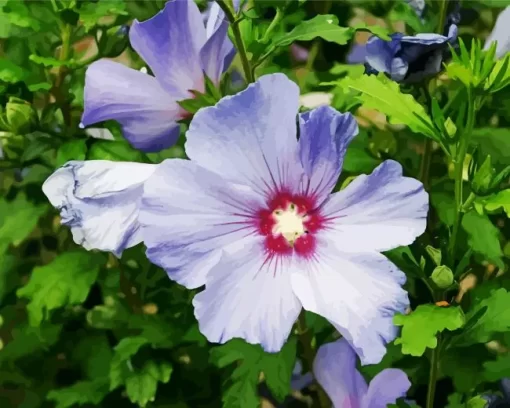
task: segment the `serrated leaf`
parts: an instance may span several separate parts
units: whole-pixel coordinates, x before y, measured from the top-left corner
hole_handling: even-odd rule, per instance
[[[64,252],[49,264],[41,267],[35,267],[28,283],[17,291],[18,297],[23,297],[30,300],[27,308],[31,325],[36,326],[40,324],[44,318],[47,318],[49,312],[58,308],[68,305],[80,304],[85,300],[93,283],[96,279],[99,272],[100,265],[104,263],[104,257],[100,254],[82,251]]]
[[[437,333],[447,330],[451,331],[461,328],[465,323],[465,316],[460,307],[441,307],[434,305],[420,305],[414,311],[407,315],[396,315],[393,320],[396,326],[402,326],[401,336],[395,340],[395,344],[402,344],[402,353],[414,356],[422,356],[425,352],[426,348],[434,349],[437,345]]]
[[[461,333],[454,343],[460,346],[466,346],[478,343],[485,343],[491,340],[495,333],[510,331],[510,309],[508,306],[510,303],[510,293],[504,287],[491,292],[490,296],[476,303],[466,316],[468,320],[483,308],[487,308],[486,312],[468,329]]]
[[[60,147],[57,153],[56,163],[56,167],[59,167],[71,160],[85,160],[87,151],[86,143],[86,139],[76,139],[64,143]]]
[[[123,1],[107,0],[100,0],[96,2],[89,2],[82,5],[79,11],[81,21],[86,31],[88,31],[98,24],[101,18],[110,15],[127,15],[126,6]]]
[[[128,378],[125,379],[126,392],[131,402],[137,404],[142,407],[145,407],[149,401],[153,401],[155,398],[158,382],[167,383],[170,379],[173,369],[172,365],[166,362],[158,363],[151,361],[147,361],[141,370],[130,374]]]
[[[130,371],[132,371],[128,364],[131,357],[135,355],[142,346],[149,344],[149,340],[141,336],[134,337],[127,337],[122,339],[116,347],[115,347],[110,369],[110,390],[112,390],[123,384]]]
[[[272,43],[273,47],[280,47],[287,46],[296,41],[309,41],[319,37],[329,42],[333,42],[344,46],[352,37],[354,30],[349,27],[340,27],[338,24],[338,18],[333,15],[319,15],[309,20],[304,21],[294,28],[291,32],[275,37]]]
[[[171,364],[167,362],[155,362],[151,360],[145,362],[141,369],[134,368],[131,363],[131,359],[139,350],[143,346],[149,344],[149,340],[142,336],[123,338],[115,348],[110,369],[110,391],[122,385],[125,385],[127,394],[131,402],[135,403],[143,407],[150,401],[154,400],[156,394],[158,381],[165,383],[169,381],[173,369]]]
[[[499,240],[499,231],[497,227],[493,225],[489,218],[485,215],[481,215],[474,211],[468,212],[470,213],[465,214],[462,220],[462,226],[468,235],[468,245],[474,252],[483,256],[487,259],[495,263],[498,267],[503,268],[504,264],[502,258],[503,254]]]
[[[357,98],[366,108],[375,109],[384,114],[388,117],[390,123],[395,124],[402,124],[408,126],[413,132],[422,134],[440,143],[440,139],[435,129],[431,119],[425,111],[424,107],[415,100],[412,95],[404,94],[401,92],[398,84],[392,81],[382,74],[376,75],[364,75],[358,78],[344,80],[345,86],[360,92]]]
[[[91,404],[98,405],[109,392],[108,378],[100,378],[89,381],[80,381],[69,387],[53,390],[48,393],[47,399],[56,402],[56,408],[70,408],[79,405]]]
[[[273,354],[265,353],[260,346],[249,344],[239,339],[234,339],[221,346],[213,348],[210,353],[212,363],[221,368],[238,361],[238,363],[231,377],[232,382],[223,393],[223,406],[233,408],[245,408],[258,407],[260,402],[257,391],[257,386],[260,373],[264,372],[267,384],[277,400],[283,400],[290,391],[290,382],[292,371],[295,365],[296,345],[295,339],[289,340],[279,353]]]

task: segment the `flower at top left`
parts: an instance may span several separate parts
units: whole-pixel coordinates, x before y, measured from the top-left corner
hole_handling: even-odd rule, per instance
[[[177,122],[187,116],[187,112],[183,110],[177,102],[181,100],[192,98],[191,90],[205,92],[205,75],[218,85],[222,73],[230,64],[235,53],[233,46],[227,35],[228,25],[223,13],[215,3],[205,25],[201,13],[193,0],[172,0],[165,5],[164,9],[153,17],[143,22],[135,20],[130,29],[129,36],[131,45],[153,71],[154,77],[110,60],[101,60],[91,64],[86,73],[82,125],[86,126],[108,120],[116,120],[121,126],[125,137],[134,147],[146,152],[157,152],[175,144],[179,136],[180,128]]]

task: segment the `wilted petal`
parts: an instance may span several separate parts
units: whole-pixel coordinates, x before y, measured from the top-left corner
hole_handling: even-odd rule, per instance
[[[156,165],[124,162],[113,162],[97,160],[83,162],[75,161],[69,162],[60,168],[47,179],[41,188],[53,206],[61,211],[62,224],[69,226],[72,232],[74,241],[87,249],[98,249],[112,252],[118,256],[125,249],[140,243],[142,239],[138,219],[140,203],[143,192],[143,184],[154,172]]]
[[[299,152],[301,163],[307,176],[304,187],[306,194],[317,198],[319,204],[328,197],[336,183],[342,167],[343,160],[348,144],[358,133],[358,126],[353,115],[349,113],[342,114],[330,107],[323,106],[299,115],[300,125]]]
[[[399,50],[400,52],[402,33],[391,34],[391,41],[385,41],[376,36],[372,36],[368,41],[365,48],[366,52],[365,60],[368,65],[376,71],[391,74],[395,73],[403,78],[406,72],[402,66],[395,66],[393,60]]]
[[[213,265],[218,262],[220,253],[223,246],[242,238],[250,233],[251,220],[245,217],[249,209],[259,205],[249,188],[244,188],[227,184],[217,175],[206,170],[187,160],[173,159],[162,162],[151,178],[146,182],[140,219],[143,226],[148,258],[155,264],[165,269],[170,278],[189,288],[196,288],[205,284],[205,277]]]
[[[236,95],[224,98],[215,106],[201,109],[196,113],[188,131],[185,147],[187,155],[191,160],[231,181],[247,185],[264,195],[280,186],[290,185],[301,175],[297,158],[297,128],[296,124],[299,105],[299,88],[283,74],[273,74],[261,77],[258,81]]]
[[[366,394],[362,402],[362,408],[385,408],[390,404],[395,404],[398,398],[405,397],[411,385],[406,373],[399,369],[389,368],[382,371],[375,376],[370,383]]]
[[[301,310],[301,305],[292,291],[288,268],[289,259],[268,260],[264,252],[262,237],[250,236],[236,242],[225,248],[221,260],[207,275],[205,290],[194,297],[193,303],[200,330],[211,342],[223,343],[233,338],[242,338],[251,344],[260,344],[268,352],[278,352],[285,342]]]
[[[361,408],[361,401],[367,390],[367,385],[363,377],[356,368],[356,353],[345,339],[341,339],[335,342],[322,345],[318,351],[314,363],[313,371],[316,378],[319,383],[331,399],[334,408]]]
[[[320,242],[314,259],[302,262],[298,273],[292,272],[292,286],[304,308],[328,319],[351,344],[359,355],[363,364],[377,364],[386,352],[386,344],[395,338],[397,331],[392,322],[393,315],[397,312],[403,312],[409,303],[406,292],[400,287],[405,281],[405,275],[383,255],[377,253],[343,254],[335,249],[329,239]]]
[[[383,251],[410,244],[425,231],[428,208],[428,195],[425,191],[421,182],[415,179],[402,176],[402,168],[400,164],[391,160],[387,160],[380,165],[369,175],[362,175],[358,177],[342,190],[332,195],[324,205],[322,210],[329,223],[328,229],[324,232],[324,236],[342,252]]]
[[[504,9],[499,15],[494,26],[493,30],[487,39],[485,45],[484,49],[488,49],[493,41],[497,41],[496,54],[497,58],[501,58],[510,51],[510,6]]]
[[[85,126],[108,120],[116,120],[121,124],[124,136],[135,147],[144,151],[158,151],[171,146],[178,140],[180,130],[179,125],[174,121],[180,118],[178,104],[161,87],[155,78],[115,62],[107,60],[100,60],[90,65],[86,72],[84,98],[84,111],[81,123]]]
[[[131,27],[130,34],[131,45],[150,67],[155,76],[168,93],[177,99],[186,99],[192,96],[187,90],[197,90],[202,92],[204,88],[203,75],[199,55],[200,50],[206,42],[206,32],[199,9],[193,0],[173,0],[166,3],[165,8],[153,17],[143,22],[135,20]]]

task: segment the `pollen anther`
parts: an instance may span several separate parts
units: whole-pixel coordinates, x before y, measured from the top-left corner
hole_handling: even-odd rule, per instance
[[[291,247],[296,240],[303,235],[307,233],[304,224],[309,217],[305,214],[300,214],[297,207],[294,203],[289,203],[286,209],[280,209],[273,211],[273,217],[275,221],[275,224],[272,231],[274,235],[282,235]]]

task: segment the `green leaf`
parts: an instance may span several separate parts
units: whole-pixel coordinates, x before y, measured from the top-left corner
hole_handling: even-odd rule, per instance
[[[225,367],[237,361],[238,363],[231,377],[231,382],[223,393],[223,406],[229,408],[245,408],[258,407],[260,403],[257,391],[257,386],[260,373],[264,373],[267,384],[276,398],[281,401],[290,393],[290,379],[295,362],[296,348],[295,339],[289,340],[280,352],[275,354],[265,353],[260,346],[249,344],[239,339],[234,339],[221,346],[213,348],[211,352],[211,361],[219,368]]]
[[[17,296],[31,299],[27,307],[30,324],[37,327],[43,319],[48,317],[48,313],[53,310],[68,305],[80,304],[85,301],[91,287],[98,275],[100,266],[104,263],[104,257],[100,254],[82,251],[76,251],[63,253],[50,263],[41,267],[35,267],[28,283],[17,291]]]
[[[484,363],[484,380],[491,382],[495,382],[501,380],[501,379],[510,377],[510,357],[509,353],[504,355],[498,355],[496,359],[492,361],[488,361]]]
[[[468,245],[474,252],[483,256],[487,259],[495,263],[498,267],[503,268],[504,264],[502,258],[503,254],[499,240],[499,231],[497,227],[493,225],[487,216],[478,214],[474,211],[468,212],[470,213],[465,214],[462,220],[462,226],[468,235]]]
[[[390,123],[395,124],[403,124],[409,127],[413,132],[422,134],[440,143],[440,139],[434,126],[432,120],[427,114],[423,106],[416,101],[412,95],[404,94],[400,90],[399,85],[381,74],[376,76],[372,75],[364,75],[358,78],[345,80],[345,85],[350,88],[360,92],[357,98],[362,102],[365,107],[375,109],[384,114],[388,117]]]
[[[47,204],[37,205],[27,200],[24,194],[19,193],[13,201],[8,202],[0,198],[0,206],[8,209],[9,213],[0,214],[0,253],[3,252],[2,247],[4,248],[9,244],[17,246],[33,231],[37,224],[39,219],[49,208]]]
[[[98,334],[94,333],[81,339],[80,341],[73,350],[72,357],[73,361],[77,361],[82,368],[82,370],[88,379],[107,378],[108,380],[113,353],[107,338],[105,334]]]
[[[6,254],[0,254],[0,304],[2,304],[4,296],[12,290],[16,285],[20,277],[15,273],[18,262],[17,257]]]
[[[296,41],[309,41],[319,37],[329,42],[333,42],[344,46],[352,37],[354,30],[349,27],[342,27],[338,26],[338,18],[333,15],[317,15],[317,16],[309,20],[302,22],[291,31],[291,32],[275,37],[272,43],[273,47],[278,47],[287,46]]]
[[[88,151],[87,160],[102,160],[123,161],[146,162],[146,156],[141,152],[135,149],[125,141],[96,140]]]
[[[51,68],[65,66],[70,66],[74,64],[74,60],[70,60],[62,61],[58,59],[51,57],[45,57],[34,54],[31,54],[29,57],[30,60],[37,64],[43,65],[45,67],[49,67]]]
[[[454,222],[455,212],[455,204],[453,195],[446,192],[440,191],[431,191],[430,196],[431,202],[435,208],[438,214],[440,221],[444,224],[448,226],[452,226]]]
[[[473,130],[471,142],[473,146],[477,146],[482,156],[486,156],[490,154],[494,165],[501,164],[510,164],[510,156],[506,153],[510,148],[510,128],[496,128],[486,127]]]
[[[0,58],[0,81],[10,83],[14,83],[22,81],[26,78],[27,74],[25,70],[8,59],[6,58]]]
[[[141,407],[145,407],[149,401],[154,401],[157,390],[158,382],[167,383],[170,379],[173,369],[171,364],[164,362],[157,363],[153,361],[147,361],[140,371],[132,373],[125,379],[126,392],[131,402],[140,405]]]
[[[57,153],[56,166],[59,167],[71,160],[85,160],[87,151],[86,143],[86,139],[76,139],[63,143],[65,144],[61,145]]]
[[[36,131],[25,136],[33,136],[23,152],[21,159],[24,162],[30,161],[41,157],[45,153],[51,150],[55,147],[55,140],[48,135],[44,133]]]
[[[112,390],[123,384],[132,369],[130,362],[131,357],[135,355],[142,346],[149,344],[149,340],[147,338],[140,336],[130,337],[123,338],[115,348],[113,357],[111,363],[109,377],[110,375],[110,389]]]
[[[468,400],[466,404],[466,408],[485,408],[487,405],[487,401],[479,395]]]
[[[158,381],[165,383],[169,381],[173,370],[172,365],[167,362],[155,362],[151,360],[145,362],[141,369],[134,368],[131,362],[131,358],[137,353],[142,346],[149,344],[149,340],[141,335],[136,337],[129,337],[122,339],[115,348],[115,352],[112,361],[110,371],[110,391],[122,385],[125,385],[127,394],[131,402],[136,403],[142,407],[146,406],[149,401],[153,401],[156,394]]]
[[[437,346],[437,341],[436,334],[445,330],[453,331],[462,327],[465,323],[465,317],[461,307],[439,307],[435,305],[420,305],[414,311],[407,315],[396,315],[394,318],[395,325],[402,326],[401,336],[395,340],[395,344],[402,344],[402,354],[409,354],[413,356],[420,356],[424,354],[427,347],[433,349]]]
[[[43,323],[40,327],[32,327],[25,324],[20,324],[11,330],[12,340],[5,345],[0,351],[0,361],[14,361],[20,358],[46,349],[57,342],[61,331],[61,327],[47,323]]]
[[[47,394],[47,399],[56,402],[56,408],[70,408],[79,405],[92,404],[97,406],[109,392],[108,378],[98,378],[98,379],[87,381],[81,381],[74,384],[72,386],[60,389],[52,390]]]
[[[101,0],[97,2],[88,2],[82,5],[79,11],[81,21],[86,31],[90,31],[94,26],[98,25],[98,22],[104,17],[108,15],[127,15],[125,2],[113,0]]]
[[[480,374],[483,370],[483,364],[491,355],[485,346],[481,344],[476,344],[466,348],[450,347],[442,354],[440,368],[442,373],[452,378],[455,389],[461,392],[469,392],[483,382],[483,378]]]
[[[466,316],[468,320],[482,309],[486,307],[486,312],[470,327],[463,331],[455,341],[455,345],[464,346],[479,343],[485,343],[491,340],[495,333],[502,333],[510,330],[510,309],[508,306],[510,303],[510,293],[504,287],[491,292],[490,296],[476,303]]]
[[[355,173],[371,173],[381,161],[372,156],[367,149],[369,142],[368,134],[362,130],[359,135],[349,144],[344,160],[342,169],[345,171]]]
[[[498,210],[503,209],[507,216],[510,217],[510,188],[499,192],[483,199],[479,201],[483,206],[486,211],[490,212],[494,212]]]

